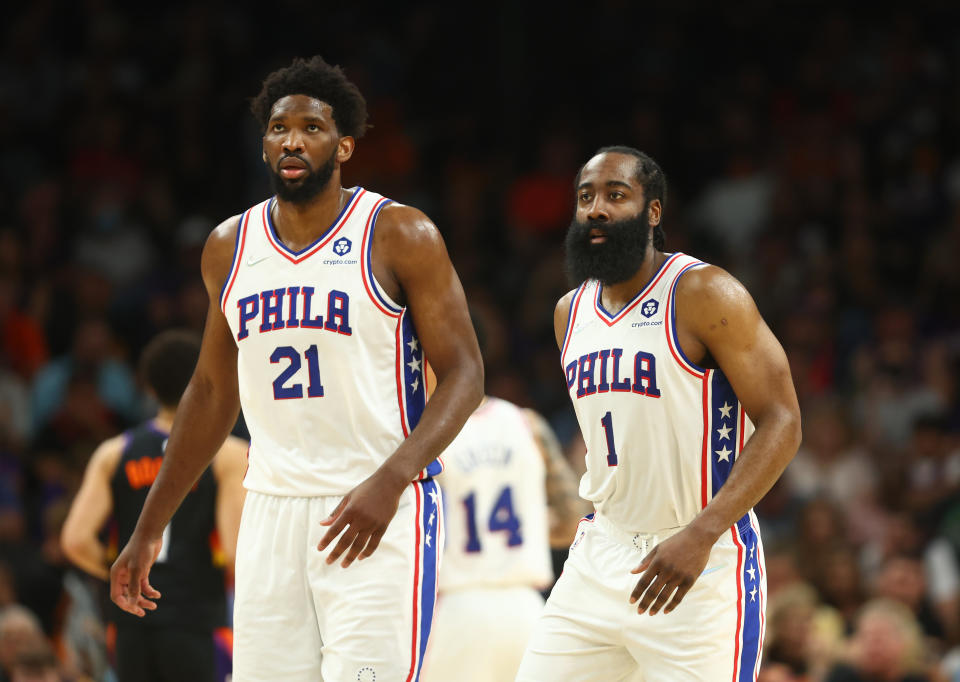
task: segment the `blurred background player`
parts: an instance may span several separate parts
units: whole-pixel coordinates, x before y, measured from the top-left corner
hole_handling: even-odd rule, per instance
[[[539,413],[487,395],[443,455],[444,470],[437,479],[444,493],[446,539],[440,576],[436,620],[421,679],[425,682],[495,682],[514,679],[527,641],[544,603],[540,590],[548,589],[554,580],[549,549],[564,549],[571,543],[580,515],[589,509],[577,495],[576,479],[549,424]],[[483,354],[487,335],[475,310],[471,315]]]
[[[215,671],[214,628],[225,624],[226,611],[223,563],[232,568],[244,494],[242,480],[246,466],[246,442],[230,435],[219,450],[211,466],[206,469],[164,531],[163,542],[150,578],[163,596],[164,608],[145,621],[110,605],[110,614],[117,627],[116,654],[118,677],[124,682],[171,682],[183,680],[214,680]],[[157,416],[101,444],[90,459],[80,489],[73,502],[62,532],[63,551],[74,564],[100,579],[108,580],[110,560],[106,546],[98,538],[111,513],[117,522],[118,547],[122,548],[130,538],[148,491],[158,471],[181,396],[193,372],[199,353],[199,340],[193,333],[170,331],[158,335],[143,351],[140,367],[144,382],[159,404]],[[215,535],[223,558],[215,560]]]

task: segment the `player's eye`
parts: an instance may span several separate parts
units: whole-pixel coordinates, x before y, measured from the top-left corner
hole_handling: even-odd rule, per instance
[[[581,193],[579,196],[579,201],[582,202],[586,202],[590,200],[590,195],[586,193]]]
[[[314,124],[308,124],[307,127],[307,131],[310,132],[319,132],[320,129],[318,125]]]
[[[273,123],[272,128],[273,132],[282,132],[284,128],[283,124],[279,123]]]
[[[620,199],[624,197],[624,193],[617,191],[610,193],[610,198],[616,200]]]

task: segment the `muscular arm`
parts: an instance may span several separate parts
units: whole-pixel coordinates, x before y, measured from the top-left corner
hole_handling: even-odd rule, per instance
[[[424,353],[436,377],[436,386],[416,428],[383,465],[406,484],[447,447],[483,398],[483,367],[478,345],[469,316],[463,289],[438,230],[420,211],[406,206],[392,206],[384,211],[377,228],[385,237],[377,245],[402,292],[402,296],[411,313]]]
[[[64,553],[70,561],[88,573],[103,580],[108,580],[109,568],[106,555],[106,548],[99,539],[98,534],[112,511],[113,503],[110,482],[122,453],[125,440],[122,435],[103,442],[93,454],[87,466],[81,486],[72,503],[61,533],[61,545]]]
[[[230,435],[216,454],[213,465],[213,473],[217,480],[216,525],[221,546],[228,564],[232,566],[236,558],[237,537],[245,494],[243,479],[246,471],[248,442]]]
[[[135,531],[147,538],[159,538],[164,528],[188,492],[211,461],[223,443],[239,414],[239,400],[237,380],[237,349],[226,319],[219,307],[219,295],[232,261],[237,222],[235,218],[223,223],[209,236],[203,252],[201,268],[209,299],[209,307],[197,366],[179,404],[161,468],[146,500]]]
[[[342,565],[347,566],[359,555],[363,558],[373,553],[395,509],[401,493],[425,466],[438,457],[454,438],[483,397],[483,368],[478,345],[468,314],[464,292],[438,230],[420,211],[407,206],[393,205],[383,210],[376,227],[373,252],[373,267],[378,280],[392,298],[403,301],[410,311],[423,351],[436,377],[436,386],[416,427],[372,477],[352,491],[324,524],[331,526],[318,546],[322,550],[349,525],[327,559],[331,563],[350,547]],[[387,519],[385,510],[386,499],[394,505]]]
[[[237,349],[227,322],[219,307],[219,294],[232,262],[238,218],[232,218],[216,228],[209,237],[203,251],[201,267],[210,302],[197,367],[180,401],[161,468],[149,492],[133,535],[111,570],[111,598],[122,608],[142,617],[144,608],[155,608],[155,604],[141,597],[141,589],[152,598],[159,596],[147,580],[150,568],[159,550],[162,531],[186,495],[222,445],[239,412],[237,377]]]
[[[693,523],[715,540],[761,499],[777,480],[797,451],[800,441],[800,411],[786,356],[781,346],[761,317],[750,295],[738,281],[719,268],[709,267],[691,271],[682,278],[677,295],[677,316],[683,326],[678,332],[682,346],[690,358],[712,358],[726,376],[756,429],[736,461],[727,481]]]
[[[751,297],[741,284],[723,270],[711,266],[690,271],[680,281],[677,291],[677,331],[680,344],[688,358],[701,366],[720,367],[756,428],[734,465],[728,480],[701,512],[685,529],[656,546],[633,572],[642,574],[631,596],[631,603],[639,600],[638,611],[654,614],[666,605],[664,612],[669,613],[677,606],[704,569],[713,543],[751,508],[772,486],[794,455],[800,443],[800,412],[785,353],[761,317]]]
[[[589,511],[589,505],[579,497],[576,476],[565,458],[557,438],[547,422],[541,415],[532,410],[524,410],[525,416],[530,426],[544,461],[546,469],[545,485],[549,518],[549,539],[551,547],[555,549],[564,549],[569,546],[576,532],[577,525],[581,517]]]

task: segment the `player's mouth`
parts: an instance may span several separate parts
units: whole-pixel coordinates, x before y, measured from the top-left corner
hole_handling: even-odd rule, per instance
[[[303,178],[309,171],[308,165],[303,161],[296,157],[288,156],[280,161],[278,165],[280,176],[285,179],[296,180]]]
[[[592,228],[588,234],[589,240],[591,244],[604,244],[607,240],[607,234],[603,231],[596,228]]]

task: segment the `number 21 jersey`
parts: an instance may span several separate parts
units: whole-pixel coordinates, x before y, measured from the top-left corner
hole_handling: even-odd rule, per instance
[[[246,488],[272,495],[312,496],[345,494],[374,472],[416,426],[426,401],[423,352],[408,310],[392,301],[376,284],[370,263],[371,246],[378,216],[390,200],[356,186],[333,224],[313,244],[294,252],[278,238],[271,214],[276,200],[271,198],[247,210],[240,218],[232,267],[221,292],[220,303],[238,348],[238,376],[240,400],[251,437]],[[435,460],[420,475],[421,479],[439,473],[442,466]]]

